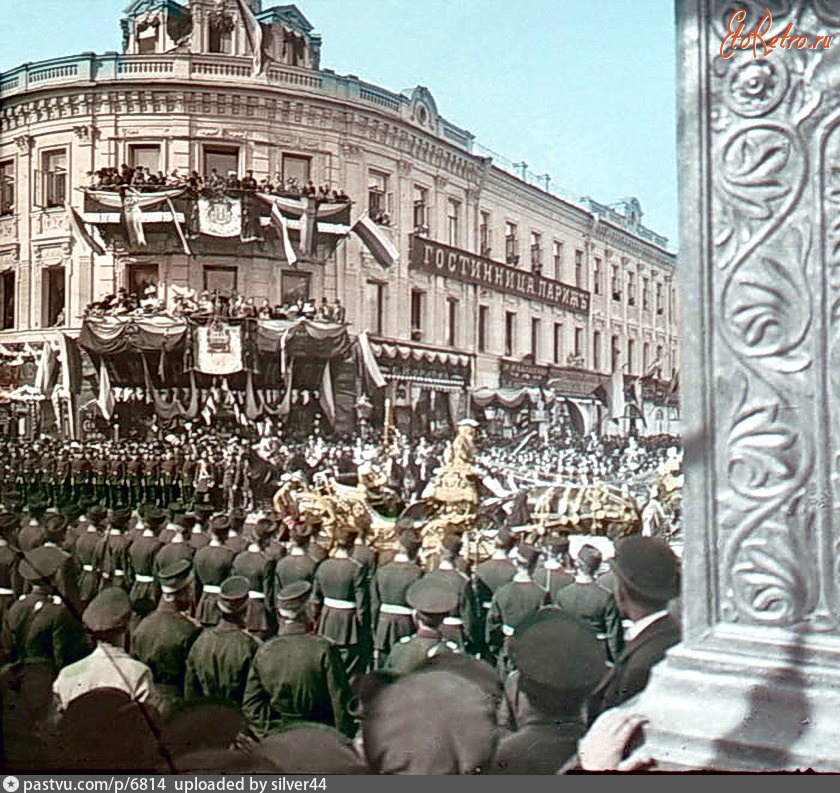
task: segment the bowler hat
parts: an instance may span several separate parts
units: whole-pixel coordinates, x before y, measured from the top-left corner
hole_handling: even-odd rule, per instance
[[[622,584],[631,592],[653,600],[667,601],[677,596],[680,590],[680,576],[677,558],[666,542],[659,538],[632,536],[621,539],[616,545],[615,555],[611,562],[612,569]]]
[[[127,625],[132,612],[131,603],[125,590],[119,587],[109,587],[104,589],[92,600],[83,613],[83,621],[86,628],[93,633],[100,633],[122,628]]]

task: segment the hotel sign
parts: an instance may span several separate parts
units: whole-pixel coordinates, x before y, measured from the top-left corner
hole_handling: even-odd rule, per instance
[[[411,269],[451,278],[582,314],[589,314],[590,295],[587,291],[518,268],[492,261],[474,254],[411,234]]]

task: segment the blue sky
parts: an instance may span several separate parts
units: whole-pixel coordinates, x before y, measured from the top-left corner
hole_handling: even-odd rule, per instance
[[[323,37],[322,66],[398,91],[420,84],[430,89],[443,116],[472,132],[480,144],[514,162],[525,161],[534,174],[550,173],[552,187],[572,196],[589,195],[605,204],[632,194],[641,200],[645,224],[668,237],[673,250],[677,245],[676,144],[676,54],[673,0],[650,0],[631,4],[621,0],[366,0],[300,0],[296,4]],[[22,63],[86,51],[119,50],[121,38],[118,21],[129,0],[24,0],[5,16],[0,34],[0,71]]]

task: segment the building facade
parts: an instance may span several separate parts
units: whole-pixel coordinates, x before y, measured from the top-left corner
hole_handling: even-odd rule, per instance
[[[391,389],[391,403],[408,415],[425,398],[434,409],[435,395],[452,395],[449,413],[473,411],[471,392],[488,405],[495,391],[505,406],[524,388],[533,410],[543,410],[541,394],[570,411],[583,431],[604,431],[608,412],[595,392],[617,368],[630,379],[645,375],[644,408],[649,432],[675,431],[678,416],[670,386],[679,370],[679,315],[675,255],[667,250],[667,240],[644,227],[636,198],[606,206],[588,199],[572,204],[519,178],[473,152],[474,136],[442,117],[428,88],[398,93],[320,67],[321,39],[295,5],[262,8],[259,0],[135,0],[122,17],[122,52],[92,53],[24,65],[0,76],[0,343],[42,341],[52,328],[78,329],[86,306],[108,294],[154,282],[165,301],[186,287],[239,293],[281,306],[300,297],[343,301],[351,335],[369,330],[371,348]],[[353,220],[366,211],[399,254],[392,266],[383,266],[356,235],[340,235],[290,265],[279,233],[269,227],[267,204],[260,220],[265,233],[255,242],[200,234],[185,248],[173,214],[185,222],[188,208],[163,205],[143,210],[145,245],[132,245],[121,214],[95,204],[84,192],[97,170],[125,165],[168,175],[250,172],[277,185],[328,185],[349,195]],[[95,253],[73,237],[68,203],[100,238],[105,254]]]

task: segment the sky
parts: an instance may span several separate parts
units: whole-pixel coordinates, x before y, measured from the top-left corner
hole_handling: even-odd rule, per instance
[[[321,65],[342,74],[349,74],[396,92],[422,84],[431,91],[440,113],[451,122],[472,132],[481,146],[511,162],[526,162],[532,174],[550,174],[552,190],[569,197],[589,196],[605,205],[632,194],[641,201],[644,225],[669,238],[669,248],[677,249],[676,128],[676,41],[673,0],[648,0],[631,4],[624,0],[329,0],[298,0],[296,5],[323,38]],[[121,49],[119,19],[129,0],[0,0],[0,9],[7,10],[0,33],[0,72],[24,63],[81,52]],[[264,7],[279,3],[263,0]]]

